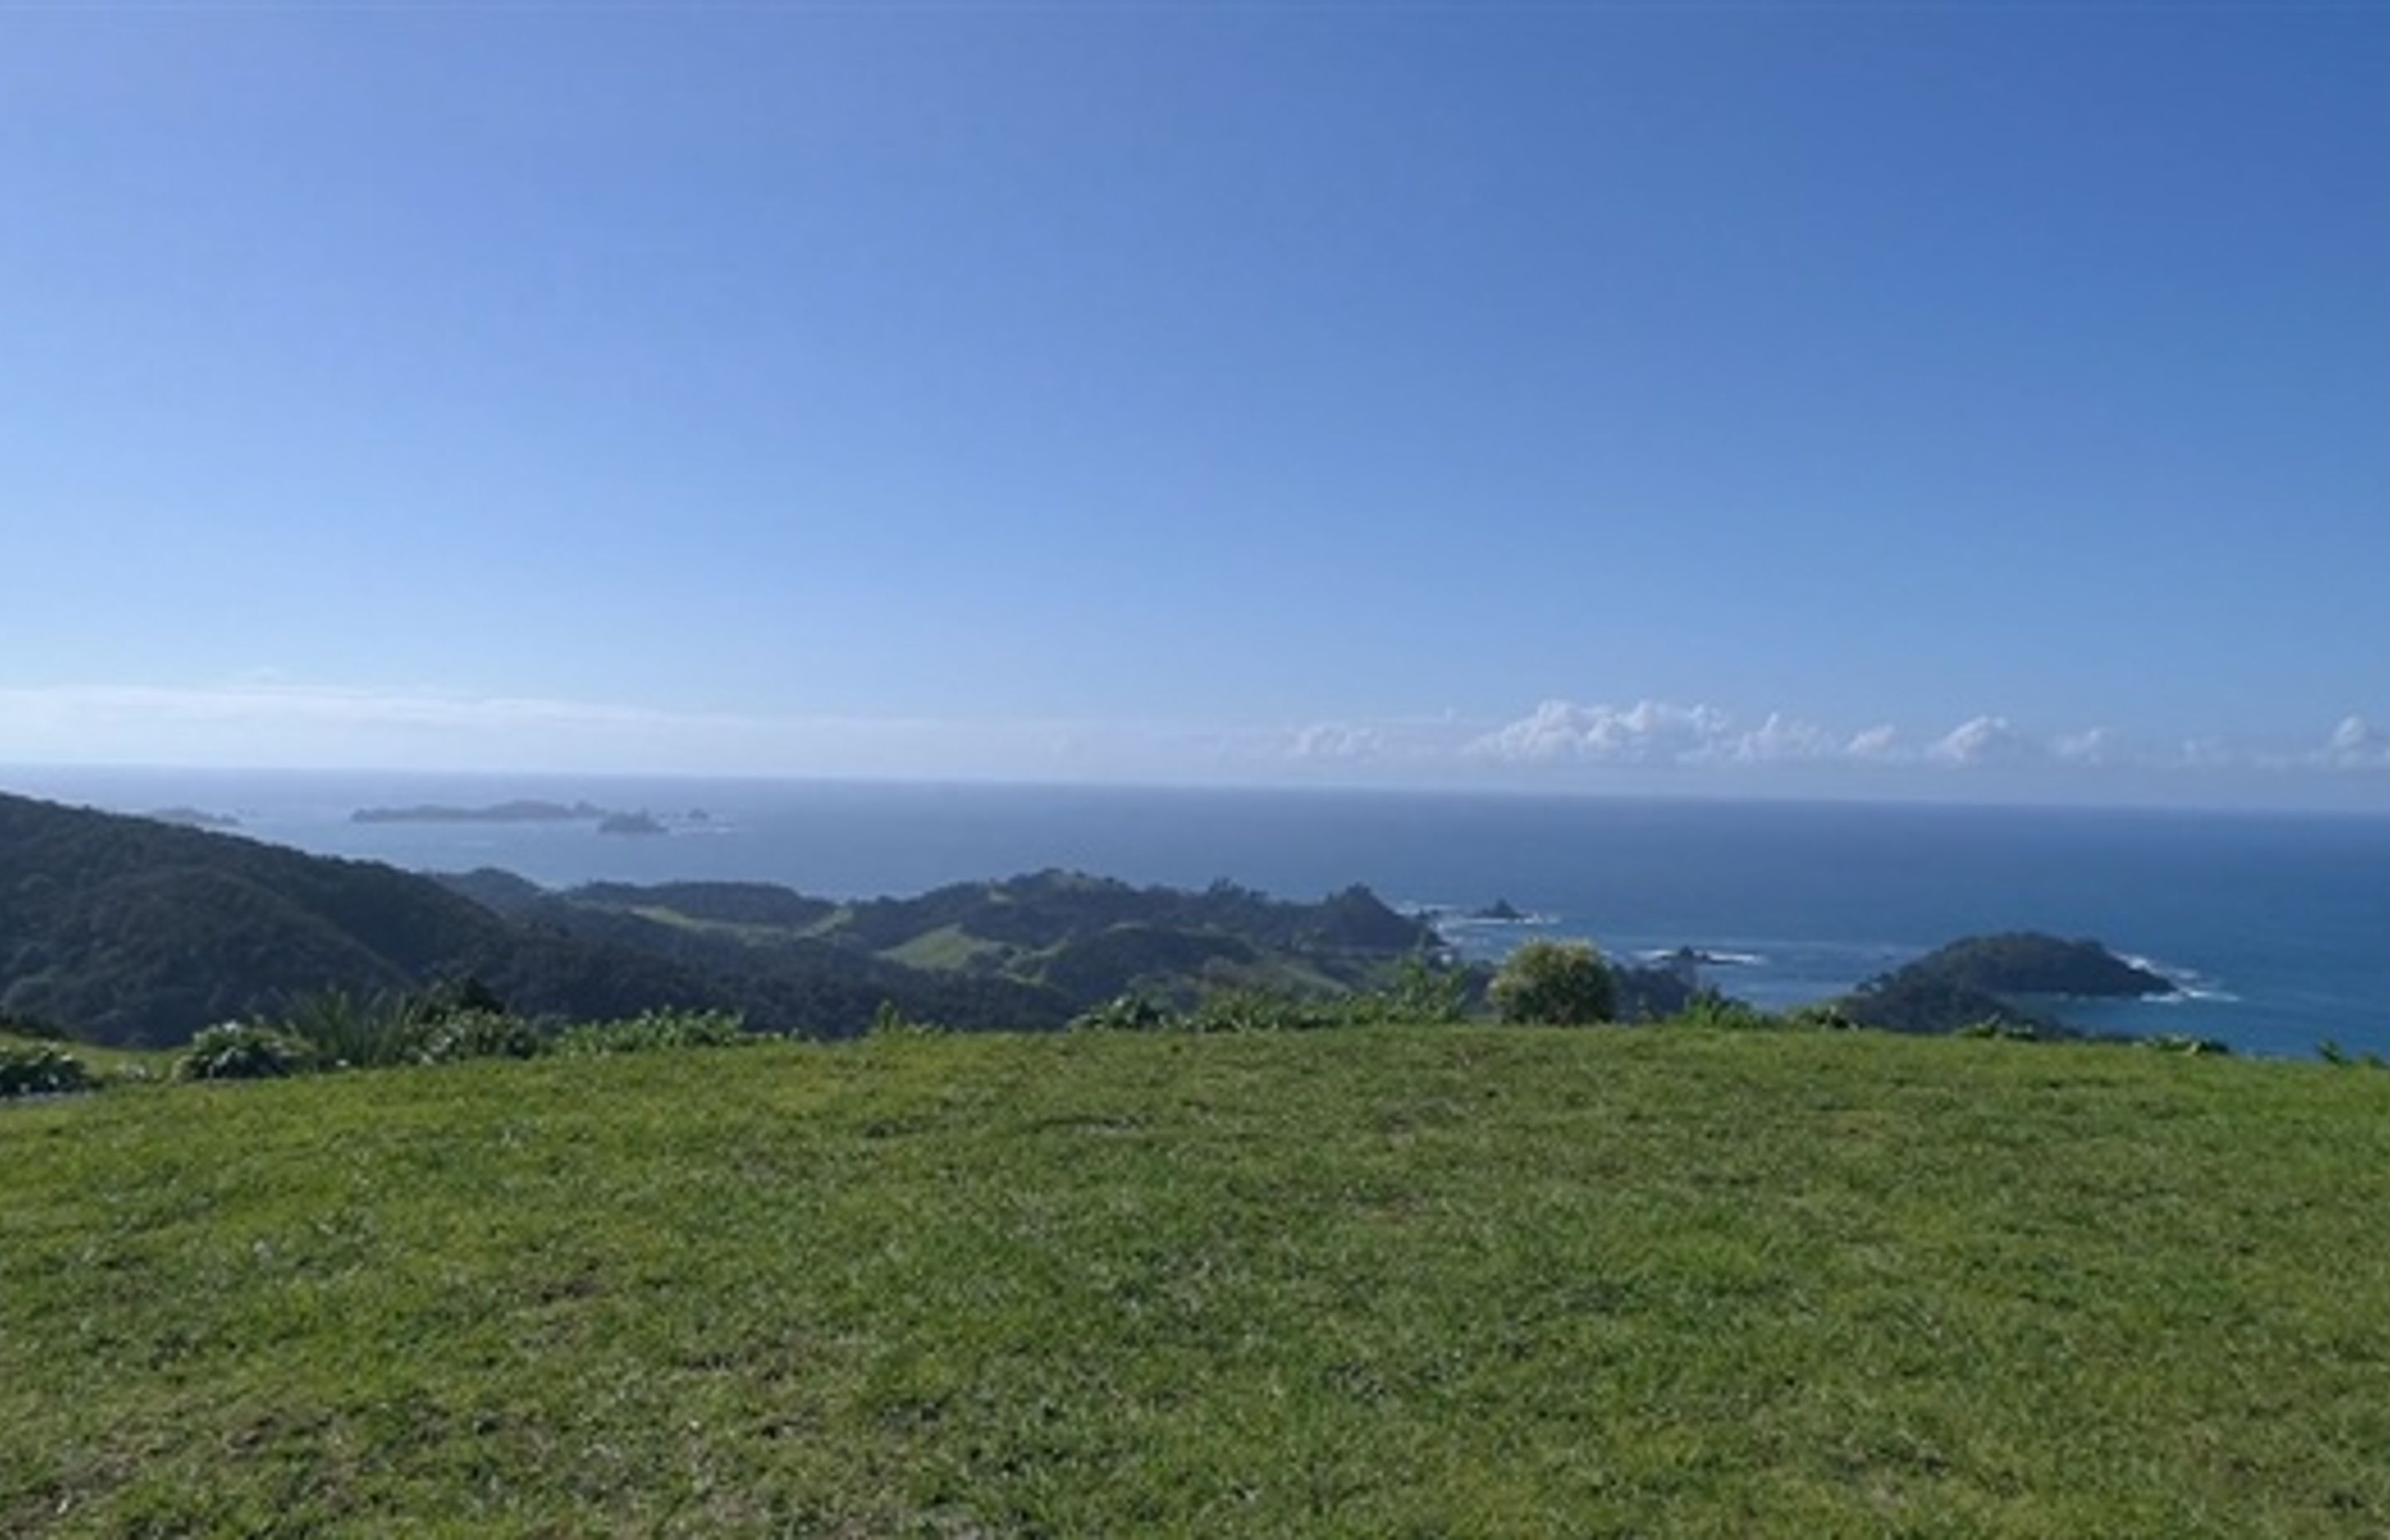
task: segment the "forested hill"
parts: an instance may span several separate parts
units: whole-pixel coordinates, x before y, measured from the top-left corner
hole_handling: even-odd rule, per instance
[[[1435,944],[1433,931],[1356,888],[1316,904],[1287,904],[1225,883],[1189,893],[1055,872],[847,905],[753,883],[598,884],[559,895],[499,871],[433,879],[374,863],[319,857],[239,837],[0,794],[0,1014],[49,1021],[96,1042],[175,1044],[206,1024],[273,1011],[312,990],[407,991],[469,975],[521,1013],[602,1019],[662,1006],[737,1009],[757,1029],[834,1037],[861,1032],[882,1007],[957,1029],[1054,1027],[1124,989],[1180,1001],[1220,986],[1319,995],[1378,982],[1401,956]]]
[[[245,838],[0,794],[0,1012],[55,1022],[94,1041],[144,1045],[177,1043],[203,1025],[268,1007],[296,994],[331,986],[360,991],[408,989],[468,972],[482,978],[524,1010],[634,1010],[649,1005],[726,1003],[719,988],[669,961],[520,929],[434,882],[379,864],[313,856]]]
[[[917,896],[840,903],[768,884],[729,882],[596,883],[550,893],[505,872],[483,870],[442,878],[457,892],[519,919],[657,950],[715,972],[777,972],[796,961],[812,968],[872,964],[1013,998],[1017,1026],[1047,1025],[1056,1001],[1073,1013],[1131,990],[1157,1001],[1189,1005],[1208,989],[1241,987],[1282,994],[1327,994],[1381,983],[1398,959],[1442,945],[1431,925],[1391,909],[1366,888],[1354,887],[1312,904],[1281,901],[1224,880],[1200,892],[1148,887],[1063,870],[943,887]]]

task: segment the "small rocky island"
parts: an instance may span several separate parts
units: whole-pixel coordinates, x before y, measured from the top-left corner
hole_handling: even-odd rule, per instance
[[[2034,932],[2011,932],[1961,939],[1866,983],[1831,1005],[1858,1024],[1905,1032],[1945,1033],[1992,1022],[2047,1035],[2075,1035],[2044,1008],[2029,1008],[2022,1000],[2159,998],[2178,993],[2173,981],[2120,956],[2097,941],[2063,939]]]
[[[1492,904],[1474,912],[1471,918],[1478,920],[1506,923],[1519,923],[1526,921],[1529,917],[1510,904],[1507,898],[1497,898]]]
[[[1747,965],[1752,959],[1746,955],[1716,952],[1690,945],[1681,945],[1666,955],[1666,961],[1677,967],[1736,967]]]
[[[555,823],[602,820],[611,815],[609,811],[584,801],[569,804],[537,800],[516,800],[478,807],[434,804],[359,808],[351,815],[351,822],[361,824]]]
[[[636,813],[615,813],[605,815],[597,825],[597,832],[607,835],[632,836],[662,835],[668,832],[664,825],[646,811]]]

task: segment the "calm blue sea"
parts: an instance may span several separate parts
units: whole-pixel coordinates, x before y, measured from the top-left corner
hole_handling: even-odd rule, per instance
[[[2152,963],[2186,986],[2179,999],[2070,1009],[2069,1019],[2102,1028],[2217,1035],[2249,1052],[2306,1055],[2322,1039],[2390,1055],[2390,819],[2382,816],[1344,793],[923,786],[556,777],[38,770],[0,773],[0,788],[135,812],[181,803],[236,816],[251,837],[418,869],[502,866],[545,883],[708,878],[769,880],[831,896],[915,892],[944,882],[1063,866],[1142,882],[1199,886],[1218,878],[1302,898],[1363,881],[1392,902],[1471,909],[1501,897],[1539,918],[1536,925],[1462,927],[1463,949],[1492,956],[1529,934],[1587,935],[1615,955],[1690,945],[1749,959],[1711,975],[1726,991],[1771,1007],[1822,997],[1964,933],[2027,928],[2093,937]],[[660,838],[601,837],[589,827],[356,825],[348,816],[359,805],[438,802],[480,804],[520,796],[710,817]]]

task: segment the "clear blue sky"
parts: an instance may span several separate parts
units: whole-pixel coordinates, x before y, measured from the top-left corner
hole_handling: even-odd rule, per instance
[[[2149,797],[2390,804],[2390,10],[2376,6],[1320,6],[0,8],[0,764],[141,761]]]

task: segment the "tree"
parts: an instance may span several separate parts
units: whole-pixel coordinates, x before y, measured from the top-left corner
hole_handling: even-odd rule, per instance
[[[1589,943],[1536,940],[1520,946],[1503,963],[1489,990],[1502,1020],[1516,1024],[1578,1025],[1613,1020],[1615,1010],[1615,983],[1599,951]]]

